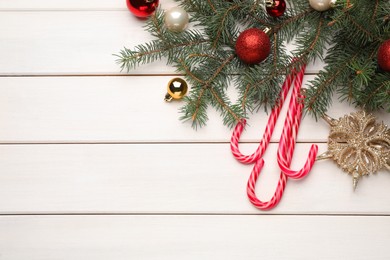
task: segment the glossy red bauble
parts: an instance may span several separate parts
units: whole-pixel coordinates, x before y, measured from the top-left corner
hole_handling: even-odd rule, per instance
[[[283,15],[286,9],[286,2],[283,0],[269,0],[271,1],[266,1],[266,10],[269,15],[273,17],[279,17]]]
[[[267,34],[263,31],[259,29],[255,28],[251,28],[244,31],[240,34],[236,41],[235,50],[238,57],[244,62],[248,64],[255,64],[259,63],[267,58],[269,54],[271,49],[271,45],[270,40]]]
[[[381,69],[387,72],[390,72],[390,38],[382,43],[378,50],[377,56],[378,60],[378,64]]]
[[[143,18],[147,17],[154,13],[159,3],[159,0],[126,0],[126,3],[128,8],[134,15],[138,17]]]

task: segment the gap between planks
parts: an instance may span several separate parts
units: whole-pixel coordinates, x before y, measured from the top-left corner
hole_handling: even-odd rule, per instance
[[[73,73],[73,74],[69,73],[71,74],[0,74],[0,78],[19,77],[141,77],[139,76],[147,77],[151,77],[172,76],[180,76],[184,78],[185,74],[164,73],[160,74],[130,74],[112,73],[86,74],[77,74]],[[318,74],[319,73],[305,73],[305,76],[314,76]]]
[[[350,214],[342,213],[323,213],[325,214],[317,213],[268,213],[266,210],[262,213],[146,213],[142,212],[136,213],[100,213],[96,212],[88,213],[14,213],[0,213],[0,220],[2,216],[3,217],[18,216],[18,217],[41,216],[214,216],[216,217],[223,216],[284,216],[314,217],[321,217],[325,216],[330,217],[390,217],[390,214],[382,214],[378,213],[374,214],[367,214],[359,213],[355,214],[351,213]]]
[[[176,141],[178,142],[172,141],[165,141],[145,142],[139,141],[141,142],[111,141],[90,141],[92,142],[84,141],[79,142],[75,141],[70,141],[58,142],[54,141],[42,142],[36,142],[30,141],[32,142],[0,142],[0,146],[15,145],[197,145],[216,144],[214,145],[223,144],[230,144],[229,141],[196,141],[190,142]],[[295,144],[327,144],[326,140],[323,142],[305,141],[299,141]],[[259,142],[243,141],[239,144],[255,144],[253,145],[259,144]],[[271,141],[270,144],[279,144],[279,142]]]

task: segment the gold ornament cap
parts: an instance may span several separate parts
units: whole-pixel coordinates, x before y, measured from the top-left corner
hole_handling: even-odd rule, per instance
[[[180,78],[174,78],[170,80],[167,85],[167,92],[164,100],[168,102],[172,101],[174,99],[179,99],[183,98],[186,94],[188,90],[188,86],[186,81],[184,79]]]
[[[276,6],[274,5],[276,5],[274,0],[266,0],[265,3],[267,8],[272,8]]]

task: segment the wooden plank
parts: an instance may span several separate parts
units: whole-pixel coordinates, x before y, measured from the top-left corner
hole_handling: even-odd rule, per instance
[[[127,145],[0,145],[0,214],[85,213],[183,213],[264,214],[252,206],[246,196],[246,183],[252,168],[238,163],[231,154],[228,144],[151,144]],[[361,180],[357,190],[353,193],[351,177],[343,173],[330,161],[323,161],[316,164],[311,174],[303,180],[289,182],[280,205],[270,213],[281,214],[390,214],[390,199],[387,195],[390,182],[390,173],[381,173]],[[264,171],[257,186],[259,197],[264,200],[269,199],[273,193],[280,173],[276,160],[277,144],[272,144],[266,154]],[[294,158],[293,169],[299,169],[303,164],[309,149],[309,144],[298,144]],[[255,145],[243,145],[243,151],[254,151]],[[320,152],[325,152],[326,146],[320,143]]]
[[[37,0],[33,1],[25,0],[0,0],[0,11],[23,11],[27,10],[32,11],[47,11],[70,10],[76,10],[78,11],[83,10],[87,11],[96,10],[127,10],[126,4],[126,0],[85,0],[81,1],[73,0]],[[160,2],[160,6],[165,9],[172,7],[177,5],[174,0],[164,0]]]
[[[218,113],[211,108],[209,110],[210,119],[207,126],[197,131],[192,130],[189,122],[184,124],[179,121],[178,109],[184,104],[180,102],[164,103],[163,98],[166,91],[166,84],[173,77],[163,77],[11,77],[0,77],[0,122],[3,122],[0,131],[0,143],[69,142],[228,142],[231,135],[231,130],[224,126]],[[330,128],[322,121],[316,122],[314,118],[306,116],[303,120],[299,134],[299,140],[307,142],[325,142]],[[258,142],[264,130],[268,117],[265,112],[261,111],[251,117],[247,130],[242,137],[243,141]],[[354,109],[347,104],[336,101],[329,113],[332,117],[338,117]],[[279,123],[272,140],[278,141],[286,112],[287,105],[282,112]],[[390,117],[384,113],[378,117],[390,124]],[[231,89],[231,97],[236,96],[235,90]],[[305,80],[313,79],[313,76],[306,76]]]
[[[124,46],[131,48],[138,44],[150,41],[151,37],[143,28],[145,22],[134,17],[127,11],[58,11],[53,12],[39,11],[14,11],[2,12],[0,16],[0,75],[32,75],[93,74],[120,74],[120,68],[115,62],[115,58],[112,54],[118,53]],[[175,72],[173,68],[166,66],[164,62],[159,62],[143,66],[131,72],[133,74],[171,74]],[[307,72],[316,72],[323,66],[319,61],[316,65],[309,66]]]
[[[73,0],[55,0],[51,1],[47,0],[38,0],[34,1],[24,0],[0,0],[0,10],[65,10],[126,10],[126,4],[125,0],[85,0],[81,1]],[[172,0],[163,0],[169,2]]]
[[[99,260],[114,259],[118,260],[137,259],[214,259],[290,259],[351,259],[362,260],[371,259],[386,260],[390,258],[390,250],[387,246],[390,242],[390,217],[337,217],[303,216],[40,216],[14,217],[0,217],[0,238],[1,258],[10,260],[28,259],[32,260],[53,259],[92,259]]]

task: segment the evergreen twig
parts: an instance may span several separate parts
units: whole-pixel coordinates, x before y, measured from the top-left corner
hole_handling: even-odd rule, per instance
[[[164,11],[158,10],[147,22],[145,28],[155,37],[153,41],[136,46],[131,49],[125,48],[117,55],[117,61],[123,70],[131,70],[142,64],[150,63],[163,58],[167,58],[167,63],[175,66],[178,72],[183,74],[192,86],[190,94],[185,99],[185,105],[181,108],[182,120],[190,120],[195,128],[205,125],[208,119],[207,110],[209,105],[220,111],[224,124],[230,127],[247,115],[247,111],[254,111],[263,105],[266,109],[277,103],[280,89],[285,75],[316,59],[323,59],[326,65],[310,83],[305,93],[306,110],[317,118],[323,115],[329,107],[334,93],[340,93],[340,99],[344,100],[370,110],[385,108],[390,112],[390,73],[382,71],[377,67],[376,54],[381,43],[390,38],[390,2],[377,0],[339,0],[336,7],[325,12],[318,12],[311,8],[307,0],[298,0],[292,1],[284,16],[276,19],[265,13],[264,1],[220,0],[175,0],[191,14],[191,20],[195,29],[187,30],[181,33],[171,33],[164,27]],[[269,28],[272,45],[270,56],[258,65],[246,65],[237,58],[234,48],[235,40],[244,28]],[[232,104],[227,94],[227,87],[235,87],[239,94],[237,102]],[[284,43],[294,40],[296,48],[292,55],[288,55]],[[325,49],[329,50],[324,58]]]

